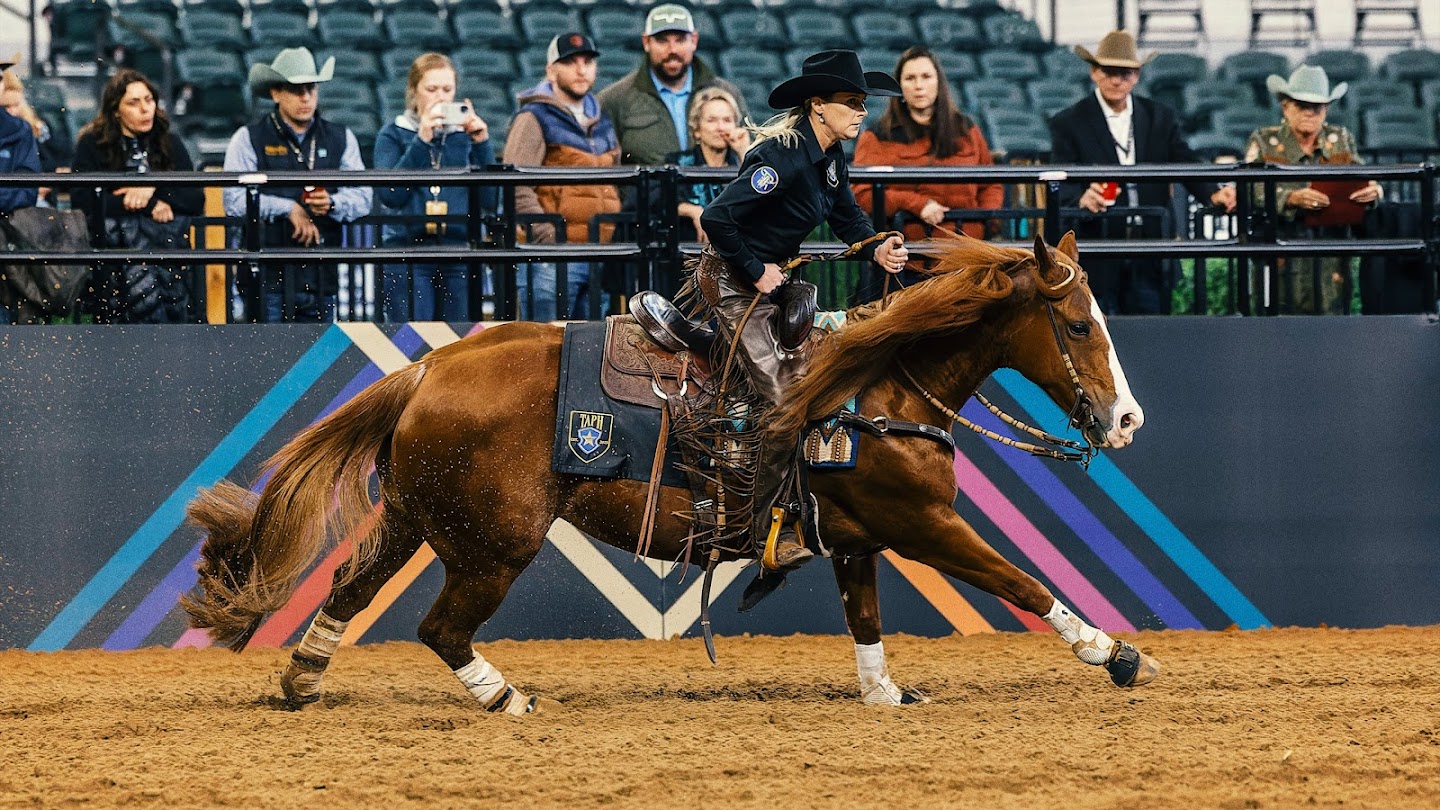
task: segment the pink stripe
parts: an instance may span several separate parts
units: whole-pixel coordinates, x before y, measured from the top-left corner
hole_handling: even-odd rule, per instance
[[[1134,631],[1134,627],[1059,551],[977,467],[961,453],[956,452],[954,466],[957,484],[961,490],[1063,593],[1072,602],[1071,606],[1096,625],[1110,631]]]
[[[207,630],[196,628],[187,628],[177,641],[172,644],[172,648],[176,649],[185,648],[203,648],[211,646],[211,642]]]

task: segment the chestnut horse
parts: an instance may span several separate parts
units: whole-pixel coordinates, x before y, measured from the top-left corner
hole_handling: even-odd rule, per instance
[[[318,699],[323,674],[347,625],[425,542],[445,564],[445,585],[417,632],[485,709],[523,715],[545,705],[517,690],[473,648],[473,637],[538,553],[553,521],[562,517],[592,537],[626,550],[635,550],[648,484],[552,473],[551,445],[563,329],[535,322],[499,325],[438,350],[381,380],[286,444],[266,465],[272,476],[258,497],[227,481],[201,493],[189,507],[191,519],[209,532],[199,567],[201,592],[184,600],[194,626],[210,628],[216,641],[241,650],[266,614],[282,607],[328,540],[351,535],[369,512],[370,465],[379,473],[383,515],[353,548],[282,678],[283,692],[296,705]],[[933,277],[891,295],[886,306],[863,306],[818,346],[809,371],[773,413],[773,435],[793,435],[808,419],[823,418],[858,394],[858,413],[949,427],[951,416],[994,370],[1009,366],[1040,386],[1098,446],[1125,447],[1143,421],[1109,338],[1105,319],[1084,282],[1072,233],[1052,251],[1037,237],[1034,252],[963,239],[941,246]],[[864,703],[908,704],[918,697],[897,687],[885,668],[877,595],[877,547],[887,547],[1045,618],[1084,663],[1105,667],[1117,685],[1136,686],[1154,679],[1159,665],[1132,645],[1112,638],[1068,610],[1044,585],[996,553],[956,511],[952,449],[922,436],[862,436],[858,467],[811,478],[856,654]],[[665,488],[649,555],[675,561],[685,554],[688,524],[675,514],[690,509],[688,490]]]

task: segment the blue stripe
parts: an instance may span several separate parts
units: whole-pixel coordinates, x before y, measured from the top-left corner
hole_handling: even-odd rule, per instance
[[[341,355],[352,343],[339,327],[332,324],[320,338],[270,390],[74,597],[27,648],[32,651],[52,651],[64,649],[183,521],[187,504],[201,487],[210,486],[230,472],[255,445]]]
[[[1270,622],[1256,606],[1230,582],[1227,578],[1103,453],[1091,462],[1089,473],[1097,484],[1156,544],[1241,629],[1254,629],[1272,626]],[[992,376],[1033,418],[1037,425],[1052,433],[1079,438],[1078,434],[1068,427],[1065,414],[1039,389],[1012,370],[1001,370]]]

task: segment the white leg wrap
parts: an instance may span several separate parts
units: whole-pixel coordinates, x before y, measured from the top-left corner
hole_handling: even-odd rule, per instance
[[[1061,637],[1069,645],[1076,656],[1085,663],[1092,665],[1102,665],[1108,662],[1116,643],[1103,631],[1089,625],[1078,617],[1057,599],[1050,610],[1043,618]]]
[[[889,675],[884,656],[883,642],[867,645],[855,644],[857,668],[862,690],[861,694],[864,705],[900,705],[902,700],[901,690],[894,684]]]
[[[338,647],[349,622],[336,621],[321,611],[316,615],[301,641],[292,654],[292,660],[282,677],[282,687],[289,699],[307,702],[318,699],[325,669]],[[295,658],[304,659],[303,663],[297,664]]]
[[[331,618],[322,610],[316,615],[295,652],[307,658],[318,660],[327,660],[334,655],[348,626],[348,622],[337,621]]]
[[[507,684],[502,674],[477,653],[469,664],[453,671],[455,675],[465,687],[481,704],[488,711],[494,712],[501,711],[514,715],[521,715],[534,711],[534,703],[530,698]]]

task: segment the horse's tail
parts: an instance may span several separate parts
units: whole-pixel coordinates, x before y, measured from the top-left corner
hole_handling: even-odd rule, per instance
[[[185,596],[181,601],[195,628],[210,628],[213,640],[237,651],[244,649],[265,615],[286,605],[300,578],[329,540],[350,537],[370,514],[369,483],[371,465],[392,433],[423,379],[425,366],[417,362],[376,382],[326,418],[302,431],[267,462],[264,470],[271,477],[259,496],[226,480],[199,493],[186,509],[190,520],[208,532],[198,567],[201,594]],[[382,542],[383,521],[375,521],[353,538],[345,576],[348,580],[372,562]]]

